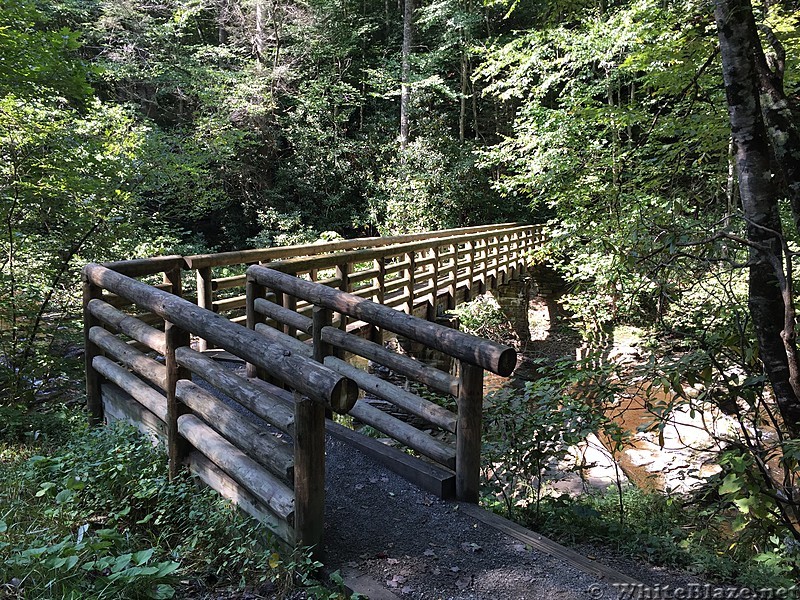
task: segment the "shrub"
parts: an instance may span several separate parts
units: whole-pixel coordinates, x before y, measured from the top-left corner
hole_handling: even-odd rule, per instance
[[[0,527],[5,535],[0,547],[0,582],[8,583],[20,597],[55,598],[171,598],[177,573],[188,574],[211,581],[262,582],[269,578],[272,541],[254,521],[247,519],[208,488],[199,489],[187,474],[169,482],[165,456],[130,426],[117,426],[91,430],[74,426],[72,435],[62,449],[39,445],[38,449],[51,451],[29,457],[32,448],[8,444],[4,446],[0,475],[5,482],[14,482],[0,494]]]

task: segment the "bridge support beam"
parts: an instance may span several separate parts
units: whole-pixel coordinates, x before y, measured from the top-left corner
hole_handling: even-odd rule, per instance
[[[518,279],[510,279],[506,284],[499,286],[495,294],[502,311],[511,324],[520,341],[524,343],[530,340],[530,330],[528,314],[531,294],[531,281],[529,277],[522,277]]]

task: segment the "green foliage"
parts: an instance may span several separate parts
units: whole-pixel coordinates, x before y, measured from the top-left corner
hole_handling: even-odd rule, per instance
[[[643,395],[653,421],[642,429],[658,432],[668,423],[676,411],[703,416],[704,429],[712,443],[721,449],[717,461],[722,471],[708,479],[697,493],[698,515],[706,520],[697,535],[705,534],[735,562],[752,564],[741,576],[741,581],[758,586],[771,585],[768,578],[796,579],[800,570],[798,549],[797,506],[793,498],[798,485],[797,440],[791,437],[782,423],[770,394],[742,298],[741,281],[720,276],[715,289],[707,280],[702,292],[692,291],[687,314],[674,320],[680,327],[670,355],[659,359],[653,358],[636,373],[651,384]],[[724,573],[732,579],[737,577],[736,571],[730,565]],[[691,305],[701,298],[704,304],[695,308]],[[703,305],[709,312],[703,315]]]
[[[477,166],[470,145],[458,143],[453,139],[443,136],[436,138],[420,137],[409,144],[405,150],[390,164],[383,176],[382,184],[386,199],[385,232],[395,234],[442,229],[523,218],[524,210],[510,203],[499,204],[496,196],[489,188],[487,173]]]
[[[344,581],[339,571],[331,573],[327,582],[320,582],[317,578],[318,571],[323,567],[322,563],[311,558],[310,549],[306,548],[300,548],[285,556],[275,552],[269,556],[270,580],[275,586],[278,597],[283,598],[290,592],[300,587],[308,597],[317,600],[363,600],[362,596],[357,593],[351,594],[347,593]]]
[[[150,548],[133,553],[120,553],[125,544],[123,536],[114,529],[98,529],[90,538],[78,536],[79,540],[71,535],[64,537],[61,541],[44,546],[21,550],[13,548],[14,555],[4,563],[10,573],[25,573],[18,586],[24,594],[30,589],[35,589],[44,582],[52,582],[36,597],[79,598],[89,596],[100,598],[114,598],[123,595],[132,598],[151,598],[160,599],[174,597],[174,588],[168,583],[179,564],[172,561],[150,562],[155,548]],[[91,585],[85,587],[80,584],[83,579],[91,580]]]
[[[720,75],[714,59],[716,42],[706,27],[705,6],[692,2],[657,3],[644,0],[619,5],[600,15],[590,15],[579,22],[546,24],[505,40],[491,49],[479,73],[493,95],[516,112],[510,135],[483,153],[485,164],[503,170],[496,187],[507,198],[525,198],[552,225],[548,257],[572,283],[567,303],[588,330],[618,318],[654,322],[662,313],[665,301],[686,288],[701,271],[687,268],[681,257],[692,251],[718,258],[722,255],[722,244],[690,245],[716,226],[736,228],[742,225],[731,218],[734,200],[724,197],[728,168],[728,132],[725,112],[716,108],[725,103],[718,84]]]
[[[188,476],[168,481],[165,456],[133,429],[121,426],[96,430],[75,429],[63,449],[47,445],[48,455],[35,455],[25,459],[30,450],[10,444],[3,447],[2,478],[9,483],[0,496],[0,514],[5,532],[0,551],[0,577],[5,583],[16,579],[22,597],[63,598],[171,597],[178,572],[237,582],[266,580],[269,569],[264,538],[257,524],[243,518],[209,489],[198,490]]]
[[[514,336],[513,328],[497,301],[489,293],[478,297],[473,301],[460,305],[451,312],[459,318],[459,326],[464,332],[500,343],[505,343]]]
[[[766,588],[791,587],[795,580],[791,570],[794,550],[791,543],[775,541],[770,546],[771,552],[760,552],[752,548],[731,546],[730,538],[724,527],[725,516],[682,499],[645,491],[628,486],[622,493],[626,517],[623,525],[613,516],[619,502],[618,494],[612,491],[601,494],[594,493],[575,498],[564,495],[547,497],[543,500],[539,518],[535,520],[529,515],[529,522],[548,535],[572,544],[608,544],[619,552],[644,559],[653,564],[681,568],[705,578],[755,589]]]
[[[141,243],[139,228],[148,221],[132,216],[134,201],[125,173],[135,165],[144,134],[123,108],[91,103],[82,114],[56,100],[24,100],[11,94],[0,98],[0,155],[6,157],[0,168],[0,218],[6,225],[0,238],[0,354],[3,358],[0,375],[8,394],[1,402],[30,402],[32,390],[63,372],[63,365],[52,356],[57,334],[62,340],[67,330],[64,321],[68,311],[75,306],[77,270],[87,257],[98,260],[132,254]]]
[[[588,359],[579,364],[567,361],[541,368],[535,380],[526,382],[523,389],[505,388],[487,396],[483,448],[486,483],[494,498],[502,500],[509,515],[519,510],[532,512],[534,521],[539,519],[542,500],[547,490],[546,479],[549,471],[564,467],[571,447],[585,440],[589,434],[602,430],[617,448],[625,437],[619,428],[605,416],[603,407],[612,400],[619,387],[610,378],[611,370],[596,367],[593,360]],[[579,464],[566,467],[579,470]]]
[[[170,481],[163,451],[136,430],[120,423],[100,429],[87,429],[82,416],[74,414],[26,415],[0,408],[5,425],[0,435],[0,476],[6,483],[0,491],[0,580],[13,598],[172,598],[179,580],[197,581],[197,586],[230,586],[271,589],[281,597],[302,587],[310,597],[328,600],[347,599],[341,579],[334,574],[328,584],[314,579],[322,564],[312,559],[308,548],[287,552],[255,521],[248,518],[207,487],[198,485],[185,471]],[[37,425],[36,435],[28,433]]]
[[[23,443],[28,444],[45,442],[52,443],[61,443],[70,436],[72,423],[78,420],[83,420],[82,415],[76,415],[64,406],[52,405],[46,413],[41,410],[27,410],[23,407],[11,405],[13,406],[0,406],[0,440],[5,440],[10,443]]]
[[[48,27],[47,19],[39,9],[38,3],[30,0],[3,0],[0,4],[0,54],[4,58],[0,63],[0,97],[10,94],[26,98],[40,98],[44,96],[57,95],[72,101],[81,101],[90,95],[92,90],[87,81],[87,67],[79,58],[78,54],[80,34],[65,27],[54,29]]]

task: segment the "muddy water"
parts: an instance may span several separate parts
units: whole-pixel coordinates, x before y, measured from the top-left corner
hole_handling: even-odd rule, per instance
[[[657,435],[644,436],[639,432],[646,431],[655,420],[655,416],[648,406],[668,403],[671,398],[661,390],[645,391],[638,387],[630,387],[619,394],[614,405],[606,410],[606,417],[618,424],[629,437],[620,449],[614,450],[615,443],[599,433],[598,438],[613,456],[628,479],[636,486],[648,490],[662,490],[675,487],[668,474],[671,470],[690,469],[685,456],[677,456],[677,452],[685,454],[687,432],[679,431],[679,427],[667,428],[663,439],[659,440]],[[484,379],[485,394],[510,387],[519,389],[535,377],[535,368],[523,362],[509,379],[486,372]],[[709,475],[717,469],[713,464],[698,464],[692,466],[701,477]]]

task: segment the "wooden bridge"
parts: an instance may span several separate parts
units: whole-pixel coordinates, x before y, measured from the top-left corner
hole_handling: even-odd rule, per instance
[[[167,446],[171,475],[185,467],[264,524],[287,543],[321,548],[324,510],[325,431],[358,446],[427,490],[469,502],[478,501],[484,369],[507,377],[517,364],[514,349],[431,322],[436,314],[525,273],[529,252],[543,240],[539,227],[505,224],[412,235],[191,256],[169,256],[83,267],[87,400],[93,422],[126,419]],[[456,375],[383,347],[386,333],[402,336],[453,359]],[[415,457],[348,429],[330,419],[334,413],[348,414],[414,451]],[[385,400],[424,425],[419,427],[358,400],[360,390]],[[406,385],[396,385],[352,364],[352,355],[383,366],[406,379]],[[213,358],[221,351],[247,362],[246,372],[236,372]],[[196,294],[185,290],[194,271]]]

